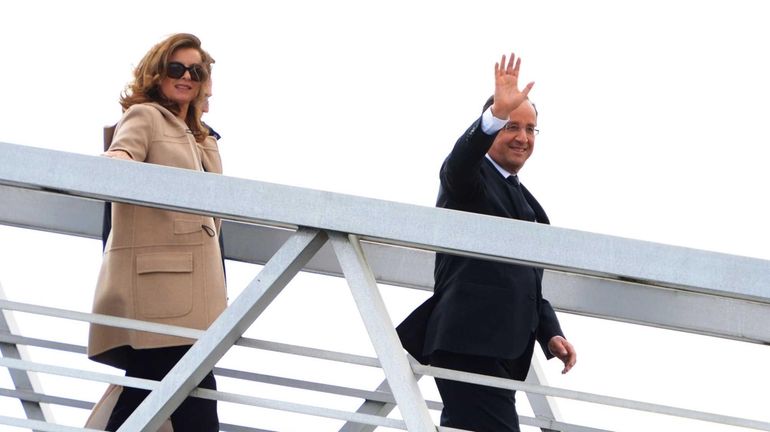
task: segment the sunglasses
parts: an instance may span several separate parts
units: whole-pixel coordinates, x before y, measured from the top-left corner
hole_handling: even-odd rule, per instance
[[[198,82],[205,80],[207,76],[207,71],[202,65],[194,64],[188,67],[181,63],[177,62],[171,62],[167,65],[166,72],[167,77],[174,79],[182,78],[186,71],[190,71],[190,80]]]

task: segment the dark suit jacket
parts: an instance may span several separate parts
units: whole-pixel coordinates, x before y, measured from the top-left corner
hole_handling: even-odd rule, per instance
[[[563,334],[554,311],[549,302],[542,297],[541,285],[543,269],[437,253],[434,272],[435,280],[433,296],[420,306],[398,326],[397,331],[406,350],[424,365],[428,362],[430,354],[437,350],[507,359],[518,358],[535,338],[540,343],[547,357],[552,358],[546,343],[554,336]],[[440,207],[521,220],[522,214],[511,196],[511,187],[485,156],[496,136],[486,135],[481,129],[480,117],[457,142],[441,167],[440,176],[441,184],[436,206]],[[539,223],[549,223],[546,214],[534,197],[522,186],[524,195],[533,210]]]

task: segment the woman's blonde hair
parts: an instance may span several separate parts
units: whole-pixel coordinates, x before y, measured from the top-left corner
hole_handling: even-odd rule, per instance
[[[133,105],[140,103],[155,102],[168,109],[175,114],[180,114],[180,108],[178,104],[168,99],[161,93],[160,86],[162,79],[166,77],[166,70],[169,58],[177,49],[186,48],[196,49],[201,55],[202,63],[207,73],[201,83],[201,89],[187,111],[185,122],[195,137],[196,141],[202,142],[208,134],[208,129],[201,122],[202,113],[201,109],[204,97],[203,87],[210,78],[211,67],[215,60],[206,51],[202,49],[200,40],[195,35],[184,33],[178,33],[170,36],[153,47],[148,51],[134,70],[134,80],[124,90],[121,94],[120,103],[124,111]]]

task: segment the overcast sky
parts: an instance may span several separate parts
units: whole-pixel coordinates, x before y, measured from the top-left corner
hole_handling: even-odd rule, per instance
[[[434,205],[440,163],[493,90],[493,63],[511,50],[522,57],[522,81],[536,81],[531,96],[539,108],[539,134],[533,156],[520,176],[546,209],[555,226],[770,259],[770,210],[764,193],[770,179],[767,163],[770,60],[766,54],[770,30],[762,1],[519,2],[515,1],[437,2],[400,1],[164,2],[33,1],[0,3],[0,53],[0,141],[94,155],[101,151],[102,127],[120,119],[118,97],[145,51],[173,32],[193,32],[214,57],[214,94],[207,120],[223,137],[220,143],[226,175],[430,206]],[[578,366],[564,377],[555,361],[545,364],[551,385],[770,421],[766,407],[770,348],[561,314],[562,325],[579,352]],[[0,282],[10,299],[88,311],[100,262],[100,245],[95,241],[0,227]],[[359,353],[372,353],[344,284],[305,275],[285,292],[251,331],[257,337]],[[664,430],[739,430],[559,400],[565,421],[623,431]],[[260,411],[246,419],[225,406],[222,420],[278,430],[335,430],[337,423]],[[421,295],[383,287],[393,321],[398,322],[421,300]],[[229,263],[228,272],[231,300],[256,273],[257,267]],[[262,356],[253,370],[275,374],[291,360]],[[85,345],[85,325],[75,325],[61,338]],[[88,413],[63,409],[57,418],[76,426]],[[104,386],[83,384],[89,400],[97,399]],[[0,399],[0,415],[19,415],[17,408]],[[50,336],[37,317],[26,329]],[[344,370],[333,382],[360,379]],[[423,381],[427,396],[438,398],[428,379]],[[272,397],[279,393],[271,388],[256,396]],[[51,362],[52,356],[45,352],[35,360]]]

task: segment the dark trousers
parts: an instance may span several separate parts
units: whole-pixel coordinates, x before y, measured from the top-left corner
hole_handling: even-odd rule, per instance
[[[129,366],[126,371],[126,376],[131,377],[150,379],[158,381],[162,379],[185,354],[191,346],[178,346],[165,348],[130,350],[129,359]],[[185,432],[219,432],[219,424],[217,410],[217,401],[192,397],[187,397],[171,416],[171,421],[174,431]],[[147,390],[124,387],[111,414],[106,427],[106,431],[116,431],[133,412],[149,393]],[[216,390],[216,383],[213,373],[209,371],[198,387]]]
[[[444,405],[441,415],[440,425],[480,432],[520,432],[519,423],[515,405],[515,391],[511,390],[466,383],[437,378],[435,380]],[[533,351],[533,342],[518,359],[503,359],[454,353],[443,351],[437,351],[432,354],[430,362],[432,366],[494,376],[522,381],[526,379]]]

